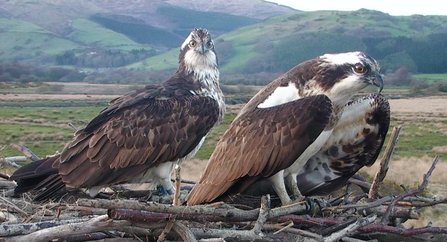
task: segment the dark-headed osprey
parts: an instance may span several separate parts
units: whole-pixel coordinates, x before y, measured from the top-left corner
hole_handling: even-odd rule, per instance
[[[210,129],[221,121],[225,110],[224,98],[219,86],[218,62],[211,36],[207,30],[199,28],[193,30],[181,46],[179,58],[179,67],[172,77],[159,84],[149,85],[142,89],[133,91],[110,102],[108,107],[103,110],[83,129],[76,132],[74,139],[66,145],[61,154],[34,162],[17,170],[10,178],[19,182],[15,192],[20,193],[36,188],[38,193],[37,200],[49,198],[57,191],[65,186],[71,188],[88,188],[91,196],[97,194],[100,188],[113,184],[124,183],[139,183],[149,181],[162,185],[168,192],[173,193],[173,186],[170,180],[174,164],[187,160],[196,154]]]
[[[381,90],[383,86],[383,80],[379,72],[380,68],[376,60],[362,52],[350,52],[337,54],[327,54],[304,62],[296,66],[258,92],[243,108],[218,143],[209,161],[203,174],[186,199],[188,205],[192,205],[212,201],[225,193],[239,193],[245,190],[254,183],[264,178],[269,178],[282,203],[287,204],[291,202],[285,186],[284,178],[290,182],[296,200],[302,198],[295,178],[305,163],[321,149],[331,135],[340,118],[342,109],[352,96],[369,85],[377,86]]]

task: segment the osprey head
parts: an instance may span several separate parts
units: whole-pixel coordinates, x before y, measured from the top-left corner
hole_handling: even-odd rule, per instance
[[[315,84],[321,88],[322,92],[328,96],[333,102],[340,105],[344,105],[351,97],[364,88],[371,85],[377,87],[379,92],[383,89],[383,79],[380,73],[380,67],[376,60],[362,52],[347,52],[349,53],[327,54],[323,55],[317,58],[316,64],[318,65],[314,79],[316,83]]]
[[[216,55],[212,38],[207,29],[201,28],[195,28],[190,34],[181,46],[180,55],[179,59],[180,65],[185,67],[188,73],[195,71],[214,69],[217,69],[218,65],[217,55]]]

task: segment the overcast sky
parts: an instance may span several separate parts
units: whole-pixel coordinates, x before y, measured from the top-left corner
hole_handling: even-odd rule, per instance
[[[347,11],[356,10],[363,8],[376,10],[394,15],[410,15],[414,14],[429,15],[447,15],[447,8],[444,6],[447,2],[440,0],[408,0],[404,1],[400,0],[368,0],[364,1],[354,0],[333,0],[329,1],[325,0],[307,0],[303,1],[297,0],[268,0],[266,1],[274,2],[300,10],[306,11],[327,10],[336,10]]]

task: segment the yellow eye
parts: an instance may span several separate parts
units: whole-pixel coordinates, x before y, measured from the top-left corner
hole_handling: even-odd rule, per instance
[[[361,64],[359,63],[355,65],[354,68],[353,68],[356,73],[362,74],[366,72],[366,68]]]
[[[197,44],[197,42],[193,40],[192,39],[189,43],[190,48],[191,47],[195,47]]]
[[[214,44],[212,43],[214,42],[210,41],[207,43],[207,47],[210,48],[212,48]]]

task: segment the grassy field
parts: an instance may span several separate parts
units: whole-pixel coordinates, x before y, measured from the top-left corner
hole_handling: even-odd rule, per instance
[[[53,154],[57,151],[61,151],[64,146],[72,137],[74,131],[67,123],[71,123],[76,127],[84,127],[103,107],[58,107],[60,108],[48,107],[33,108],[0,108],[0,138],[0,147],[6,147],[0,151],[0,155],[5,157],[10,156],[21,155],[21,153],[8,147],[11,143],[19,143],[24,145],[34,151],[37,155],[42,157]]]
[[[418,80],[423,80],[431,82],[438,81],[443,81],[447,82],[447,73],[440,73],[438,74],[417,74],[413,75],[414,78]]]
[[[47,107],[13,107],[11,102],[0,102],[0,106],[7,106],[0,109],[0,138],[0,147],[6,147],[12,143],[21,143],[29,147],[41,156],[53,154],[57,150],[61,150],[66,142],[70,140],[73,131],[67,124],[71,123],[77,127],[84,127],[105,105],[106,100],[96,100],[97,103],[90,103],[83,101],[77,101],[73,103],[61,100],[54,100],[50,101],[41,101],[37,104]],[[402,124],[403,129],[398,146],[395,151],[395,155],[403,157],[412,157],[435,156],[435,147],[447,146],[447,112],[443,111],[441,106],[447,105],[447,99],[439,99],[445,102],[439,104],[438,109],[434,106],[428,111],[419,113],[402,110],[406,104],[402,107],[398,107],[393,111],[391,127]],[[229,107],[222,125],[214,129],[209,136],[205,144],[197,156],[198,159],[208,159],[218,139],[238,112],[240,105]],[[18,151],[6,148],[0,151],[0,155],[6,156],[19,155]],[[420,101],[414,101],[413,108]],[[75,105],[66,107],[67,103]],[[403,100],[395,100],[396,104]],[[428,107],[420,107],[423,109]]]

